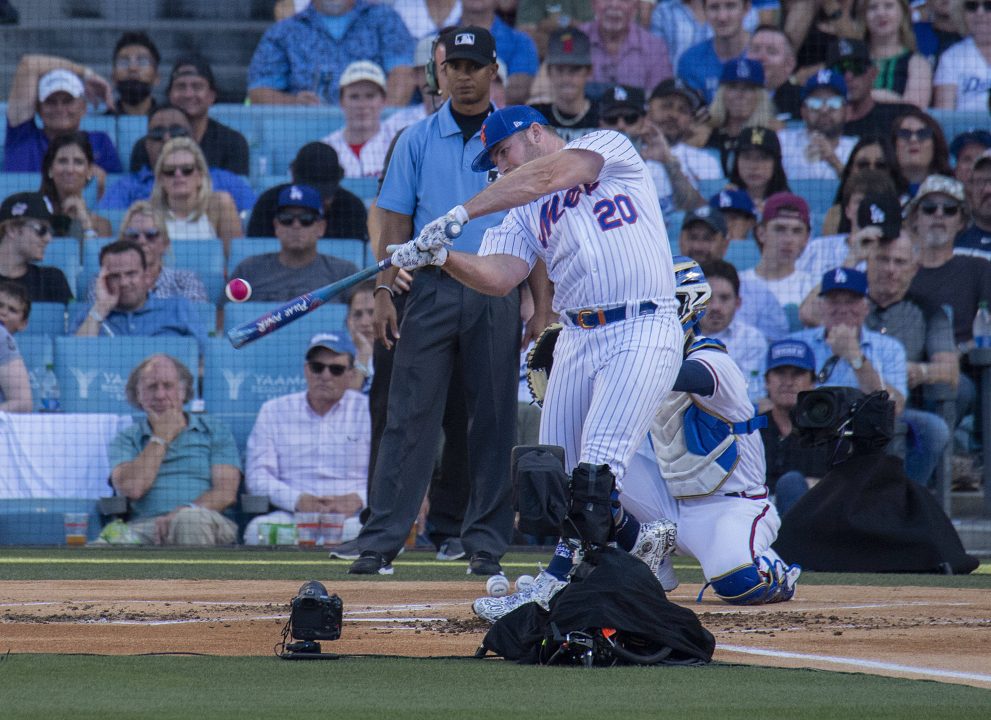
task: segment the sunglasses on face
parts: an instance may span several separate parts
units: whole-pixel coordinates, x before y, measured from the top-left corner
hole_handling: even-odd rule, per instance
[[[613,126],[617,125],[621,119],[626,125],[633,125],[640,119],[641,115],[637,113],[627,113],[629,114],[610,115],[612,116],[603,117],[602,120],[606,125]]]
[[[33,222],[29,221],[25,222],[25,226],[29,228],[40,237],[44,237],[52,233],[52,229],[49,225],[39,222]]]
[[[915,139],[919,141],[931,140],[934,134],[932,128],[924,127],[919,129],[913,130],[904,128],[896,130],[896,135],[897,139],[908,141]]]
[[[349,368],[348,366],[337,364],[328,364],[317,361],[306,361],[311,372],[316,375],[320,375],[323,374],[324,370],[329,370],[332,376],[339,377],[343,375]]]
[[[309,227],[319,220],[319,216],[314,213],[301,213],[283,212],[276,215],[275,221],[279,224],[288,227],[293,225],[294,221],[298,221],[302,227]]]
[[[151,140],[158,142],[164,141],[167,134],[170,138],[189,137],[190,133],[188,129],[182,126],[176,125],[170,126],[160,126],[149,128],[146,137]]]
[[[163,166],[162,171],[163,174],[168,177],[173,177],[178,174],[183,177],[191,176],[198,168],[194,165],[182,165],[180,166]]]
[[[804,101],[804,105],[812,111],[819,111],[825,108],[832,110],[839,110],[844,106],[845,100],[838,96],[833,96],[825,99],[813,97],[808,98]]]
[[[926,215],[931,216],[935,215],[940,209],[945,217],[955,217],[960,210],[960,205],[956,203],[923,202],[920,206],[921,212]]]
[[[965,11],[975,13],[981,8],[986,13],[991,13],[991,0],[983,0],[983,2],[979,2],[976,0],[968,0],[963,3]]]
[[[885,160],[881,159],[875,161],[864,159],[856,160],[854,167],[858,170],[866,170],[870,169],[881,170],[886,170],[888,167]]]
[[[141,230],[132,228],[128,228],[124,233],[124,238],[128,240],[135,241],[142,237],[149,240],[154,240],[158,238],[160,234],[159,230],[154,228],[146,230]]]
[[[831,69],[838,74],[842,75],[848,72],[854,76],[860,77],[869,70],[870,65],[860,60],[845,59],[838,62],[831,66]]]

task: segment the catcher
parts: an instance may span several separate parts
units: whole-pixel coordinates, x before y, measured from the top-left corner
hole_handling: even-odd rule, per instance
[[[781,522],[768,496],[762,442],[758,431],[765,419],[756,417],[746,391],[746,381],[721,342],[699,336],[698,325],[712,292],[699,266],[687,256],[674,258],[679,315],[685,335],[684,360],[674,387],[655,416],[650,433],[634,457],[625,476],[619,498],[623,509],[615,517],[617,544],[638,555],[636,548],[623,539],[637,536],[643,520],[678,524],[675,551],[698,559],[707,581],[719,598],[733,604],[760,604],[786,601],[793,597],[801,568],[786,564],[771,548]],[[547,607],[551,598],[566,584],[574,558],[574,548],[561,542],[546,570],[541,571],[530,589],[502,598],[478,598],[472,608],[482,618],[493,622],[526,602],[538,602]],[[532,350],[529,382],[538,403],[550,371],[547,345],[554,341],[551,327]],[[666,591],[678,586],[666,550],[659,557],[640,554],[660,561],[653,568]]]

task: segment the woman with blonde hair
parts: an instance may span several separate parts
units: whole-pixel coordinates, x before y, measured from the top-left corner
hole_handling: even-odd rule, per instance
[[[151,207],[163,216],[169,236],[175,241],[198,239],[219,238],[223,242],[225,254],[229,254],[231,239],[244,236],[234,201],[227,192],[213,191],[211,179],[205,157],[195,141],[187,137],[178,137],[167,142],[163,148],[154,169],[155,181],[151,196]]]
[[[760,126],[778,129],[781,125],[775,118],[775,112],[770,94],[764,86],[764,73],[762,63],[751,59],[741,58],[724,63],[719,86],[709,109],[709,125],[711,129],[703,144],[705,148],[718,149],[724,174],[728,176],[733,154],[736,149],[739,136],[744,127]]]
[[[147,266],[147,272],[153,284],[150,294],[161,299],[181,297],[191,301],[209,301],[204,284],[194,271],[173,268],[164,265],[171,247],[167,226],[161,215],[154,210],[149,201],[137,201],[128,208],[121,222],[118,239],[136,242],[142,249],[145,255]],[[89,288],[89,298],[95,298],[95,277]]]
[[[869,48],[871,59],[878,70],[872,94],[876,102],[902,102],[911,103],[922,109],[928,107],[932,96],[933,69],[925,57],[916,52],[916,37],[912,28],[911,13],[907,0],[867,0],[859,5],[858,14],[865,27],[865,41]]]

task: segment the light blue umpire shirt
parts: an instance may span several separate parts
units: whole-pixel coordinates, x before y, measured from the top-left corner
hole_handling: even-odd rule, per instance
[[[379,207],[394,212],[413,216],[413,237],[417,236],[424,225],[442,216],[458,204],[462,204],[488,186],[495,173],[473,172],[471,166],[474,159],[484,148],[479,131],[465,144],[461,130],[451,113],[449,99],[436,113],[406,128],[397,141],[377,203]],[[501,212],[470,220],[452,247],[456,250],[477,255],[485,230],[500,223],[506,213]]]
[[[865,326],[861,330],[861,349],[881,378],[887,388],[895,389],[907,398],[907,373],[904,347],[897,339],[869,330]],[[825,338],[825,328],[811,328],[788,335],[792,339],[802,340],[812,348],[816,362],[816,372],[819,373],[833,353]],[[855,372],[847,360],[841,359],[835,365],[829,376],[820,386],[838,386],[858,388],[859,384]]]

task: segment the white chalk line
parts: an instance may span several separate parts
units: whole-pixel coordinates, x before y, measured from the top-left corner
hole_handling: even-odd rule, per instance
[[[797,613],[816,612],[827,612],[841,610],[874,609],[886,609],[904,607],[916,607],[920,606],[931,607],[967,607],[975,604],[970,602],[907,601],[894,603],[870,603],[850,605],[827,605],[819,607],[802,606],[790,603],[786,605],[782,604],[775,607],[777,610]],[[700,608],[696,606],[696,610],[701,614],[722,615],[740,614],[763,615],[769,616],[767,606],[752,606],[748,608],[739,607],[723,609]]]
[[[818,662],[855,667],[931,676],[936,677],[960,679],[991,683],[991,675],[972,673],[906,665],[863,659],[824,655],[820,655],[729,645],[718,645],[717,649],[725,651],[778,658]]]
[[[69,624],[123,625],[136,626],[155,626],[212,623],[234,623],[288,619],[288,615],[271,615],[271,616],[207,618],[161,620],[80,620]],[[393,624],[415,622],[444,622],[449,618],[435,617],[403,617],[399,618],[379,617],[371,618],[345,618],[356,623],[378,623]],[[406,629],[400,625],[400,629]]]

